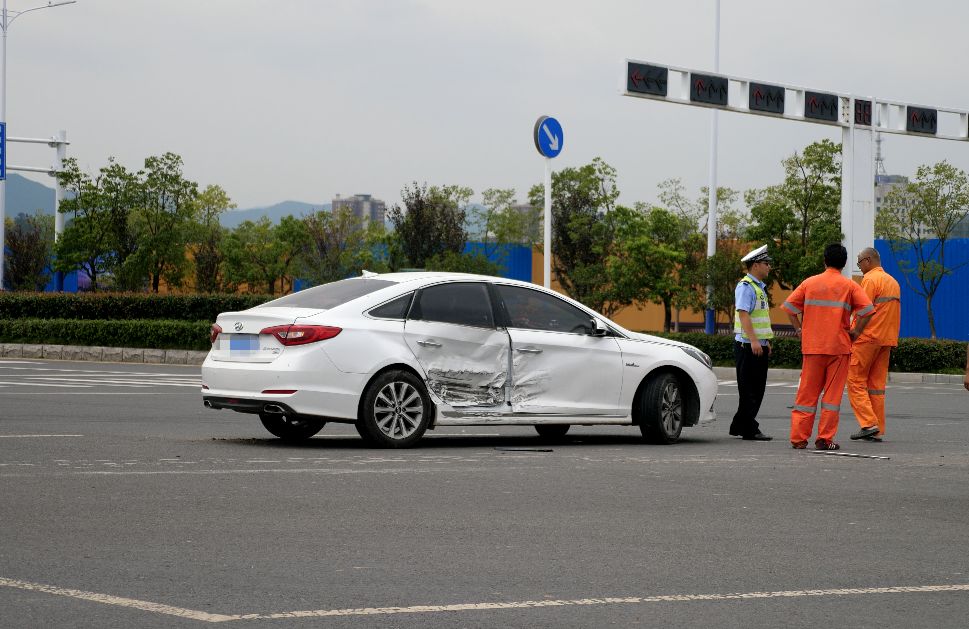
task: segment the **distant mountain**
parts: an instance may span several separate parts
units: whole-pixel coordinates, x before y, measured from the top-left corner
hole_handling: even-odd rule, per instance
[[[331,203],[313,204],[296,201],[285,201],[265,208],[255,208],[232,210],[223,213],[220,217],[220,222],[224,227],[233,228],[247,220],[256,221],[266,215],[275,225],[284,216],[290,215],[298,217],[313,213],[320,210],[331,211]]]
[[[6,191],[6,216],[12,218],[21,213],[32,214],[39,210],[43,213],[53,215],[55,195],[53,186],[49,187],[14,173],[8,173]]]

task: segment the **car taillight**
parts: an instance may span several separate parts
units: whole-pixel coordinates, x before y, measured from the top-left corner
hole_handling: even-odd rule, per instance
[[[218,337],[222,332],[222,328],[216,323],[211,326],[210,336],[210,340],[211,344],[214,344]]]
[[[315,325],[283,325],[264,328],[259,334],[271,334],[279,340],[284,346],[301,345],[316,342],[332,338],[339,334],[343,330],[338,327]]]

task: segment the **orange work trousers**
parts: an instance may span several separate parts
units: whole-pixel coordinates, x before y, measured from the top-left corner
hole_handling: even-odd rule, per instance
[[[882,346],[875,343],[854,343],[852,350],[848,372],[847,386],[849,399],[859,425],[863,428],[876,425],[879,430],[878,436],[883,437],[885,433],[885,392],[888,374],[891,346]]]
[[[818,439],[833,441],[838,429],[840,408],[847,376],[850,355],[805,354],[803,358],[801,376],[791,417],[791,444],[809,440],[813,431],[815,417],[820,396],[821,415],[818,425]]]

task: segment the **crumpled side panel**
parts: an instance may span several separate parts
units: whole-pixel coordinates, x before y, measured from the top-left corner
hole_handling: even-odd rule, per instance
[[[537,368],[533,365],[536,361],[533,355],[517,353],[513,359],[513,369],[514,377],[511,400],[514,411],[521,407],[527,407],[534,404],[536,399],[548,389],[550,378],[548,370]]]
[[[496,406],[504,403],[504,389],[507,379],[508,348],[499,349],[494,346],[481,347],[481,352],[495,355],[484,357],[450,357],[437,359],[427,365],[428,381],[428,388],[444,402],[453,407],[480,406]],[[476,366],[483,364],[493,364],[496,370],[485,369]]]

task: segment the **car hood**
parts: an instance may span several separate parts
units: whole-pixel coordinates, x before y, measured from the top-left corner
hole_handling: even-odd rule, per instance
[[[627,332],[628,340],[645,342],[655,344],[677,347],[694,347],[686,343],[651,335],[632,332]]]

